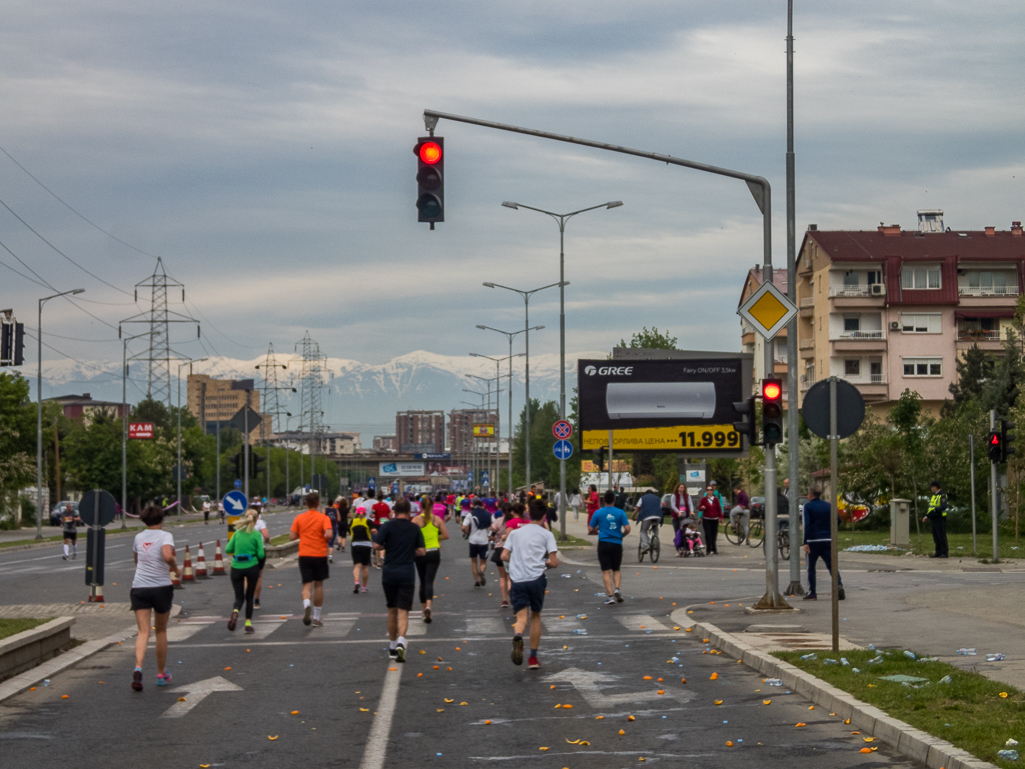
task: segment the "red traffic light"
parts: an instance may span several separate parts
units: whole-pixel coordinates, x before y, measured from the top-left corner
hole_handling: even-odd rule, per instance
[[[991,446],[999,446],[1001,439],[998,433],[991,434],[990,443]]]
[[[780,384],[774,381],[764,382],[763,389],[763,398],[773,400],[780,398],[782,392]]]
[[[439,144],[432,142],[425,142],[419,146],[418,154],[422,162],[429,165],[433,165],[439,162],[442,158],[442,150]]]

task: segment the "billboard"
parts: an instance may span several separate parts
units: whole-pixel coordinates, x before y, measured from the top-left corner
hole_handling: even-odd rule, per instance
[[[474,423],[473,428],[473,437],[494,437],[495,433],[495,425],[492,423]]]
[[[743,360],[739,354],[735,357],[693,357],[662,360],[579,360],[578,365],[579,406],[582,450],[596,450],[608,446],[609,430],[613,432],[614,451],[667,450],[709,454],[722,453],[737,454],[743,450],[741,436],[732,426],[737,417],[732,404],[745,398]]]
[[[145,423],[130,422],[128,437],[131,439],[152,439],[154,436],[154,423],[145,422]]]
[[[421,477],[425,475],[425,466],[424,462],[397,462],[385,463],[379,463],[379,471],[378,475],[381,477]]]

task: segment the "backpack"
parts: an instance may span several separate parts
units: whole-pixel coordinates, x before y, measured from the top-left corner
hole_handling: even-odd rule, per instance
[[[478,530],[486,530],[491,525],[492,517],[487,511],[482,508],[475,508],[470,512]]]

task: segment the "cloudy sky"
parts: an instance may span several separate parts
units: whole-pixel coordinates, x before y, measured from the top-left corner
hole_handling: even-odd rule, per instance
[[[87,288],[77,304],[54,300],[45,309],[44,361],[68,355],[86,362],[118,359],[117,322],[147,307],[133,303],[133,286],[152,272],[157,254],[188,291],[184,311],[203,321],[203,345],[178,330],[176,347],[184,354],[254,358],[268,347],[289,353],[307,330],[330,357],[380,364],[409,351],[503,354],[504,339],[475,329],[479,323],[511,329],[523,323],[523,304],[511,293],[481,287],[486,280],[528,289],[558,280],[558,230],[546,216],[500,207],[504,199],[564,212],[616,199],[625,206],[581,215],[567,229],[568,349],[604,350],[644,326],[667,329],[692,349],[738,349],[739,327],[735,309],[745,271],[761,259],[761,216],[743,183],[657,163],[444,121],[436,131],[446,139],[446,219],[434,232],[416,221],[413,143],[422,133],[425,107],[656,151],[763,175],[774,185],[774,260],[785,263],[785,1],[584,2],[182,2],[159,4],[109,0],[39,3],[10,0],[0,35],[0,213],[0,301],[34,329],[37,299],[51,289]],[[949,227],[975,229],[1022,219],[1023,7],[1020,0],[963,2],[817,0],[796,3],[797,228],[866,229],[884,220],[914,227],[916,208],[944,208]],[[532,352],[557,352],[558,294],[551,290],[535,298],[530,319],[551,329],[532,338]]]

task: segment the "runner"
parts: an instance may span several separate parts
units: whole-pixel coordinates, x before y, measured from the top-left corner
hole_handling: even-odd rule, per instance
[[[440,542],[449,538],[444,519],[444,513],[439,514],[437,510],[439,506],[445,511],[445,505],[432,502],[426,495],[421,502],[421,513],[413,518],[413,523],[420,527],[423,535],[426,551],[425,555],[416,557],[415,562],[420,582],[420,591],[419,595],[422,608],[423,621],[429,625],[432,621],[432,602],[434,594],[434,580],[440,565]]]
[[[209,500],[205,500],[202,505],[202,509],[204,516],[204,523],[208,525],[211,511],[211,503]]]
[[[228,630],[234,632],[240,608],[245,604],[245,633],[249,634],[253,633],[252,620],[255,594],[265,558],[263,534],[255,529],[259,515],[258,511],[250,509],[236,522],[234,534],[229,540],[225,548],[225,553],[233,556],[230,575],[235,595],[233,609],[227,624]]]
[[[345,551],[349,525],[349,501],[340,495],[335,501],[335,506],[337,510],[338,536],[340,543],[339,552],[344,553]]]
[[[333,505],[328,505],[325,509],[325,513],[331,522],[332,528],[331,540],[328,543],[328,562],[333,564],[334,545],[338,538],[338,521],[337,508]]]
[[[388,610],[389,656],[399,662],[405,662],[406,647],[405,634],[408,628],[408,614],[412,606],[416,582],[415,557],[427,555],[423,530],[410,520],[410,504],[405,498],[396,502],[394,513],[396,517],[380,529],[374,541],[374,549],[389,553],[384,565],[382,576],[382,584]]]
[[[331,521],[319,509],[320,497],[318,492],[311,492],[304,497],[308,510],[294,518],[289,534],[289,541],[299,540],[298,564],[302,582],[302,593],[304,612],[303,623],[308,626],[312,623],[318,627],[322,627],[321,614],[323,599],[323,581],[329,577],[328,556],[328,546],[332,533]]]
[[[607,595],[605,605],[624,601],[620,591],[621,581],[621,567],[623,548],[622,539],[632,531],[624,510],[614,506],[616,495],[609,489],[604,495],[604,506],[593,515],[588,524],[588,534],[598,535],[597,554]]]
[[[61,519],[63,536],[63,560],[68,560],[70,547],[70,556],[73,561],[77,556],[77,525],[84,525],[84,522],[75,511],[72,504],[68,503],[61,515]]]
[[[362,506],[356,510],[349,528],[351,539],[351,556],[353,564],[353,576],[354,582],[353,593],[368,592],[369,567],[371,558],[374,531],[366,515],[366,508]]]
[[[601,504],[596,485],[592,484],[589,486],[586,501],[586,510],[587,520],[590,521],[594,514],[599,508]]]
[[[510,579],[501,556],[504,548],[504,542],[509,533],[519,527],[522,523],[514,510],[514,506],[507,501],[503,501],[500,506],[503,515],[491,525],[491,534],[494,544],[494,548],[491,560],[497,567],[502,600],[501,608],[509,608],[509,597]],[[515,519],[516,525],[509,527]]]
[[[392,510],[392,505],[385,501],[385,497],[383,491],[379,491],[376,498],[376,502],[371,505],[371,509],[373,518],[373,526],[376,530],[380,530],[384,523],[391,518]],[[386,555],[385,551],[374,548],[374,567],[380,569]],[[368,498],[367,503],[371,502]]]
[[[486,575],[489,534],[489,528],[492,521],[491,516],[485,511],[481,498],[474,498],[472,509],[464,514],[461,528],[469,543],[469,554],[476,590],[486,584]]]
[[[167,624],[173,601],[173,587],[169,574],[173,573],[180,578],[181,574],[176,561],[173,536],[162,530],[164,511],[158,505],[149,505],[139,517],[148,528],[135,536],[133,544],[133,554],[136,570],[130,593],[131,608],[135,614],[138,630],[135,647],[136,661],[131,688],[136,691],[143,691],[143,673],[142,668],[152,623],[155,630],[155,642],[158,674],[157,685],[162,686],[170,682],[171,678],[166,669],[167,645]]]
[[[265,547],[270,544],[271,539],[267,525],[261,513],[259,513],[255,523],[255,530],[261,535]],[[256,585],[256,589],[254,599],[254,609],[260,610],[260,597],[262,590],[262,575],[265,565],[266,559],[266,555],[259,560],[259,567],[260,573]]]
[[[544,509],[535,505],[531,510],[531,522],[511,532],[505,539],[502,559],[508,563],[511,582],[510,594],[513,610],[516,614],[514,629],[512,660],[517,666],[523,663],[523,634],[530,619],[530,653],[528,665],[531,670],[542,667],[537,658],[542,629],[541,617],[547,585],[546,570],[556,568],[559,564],[557,546],[553,534],[543,527]]]
[[[218,519],[221,524],[225,523],[225,510],[224,506],[223,501],[218,501]]]

